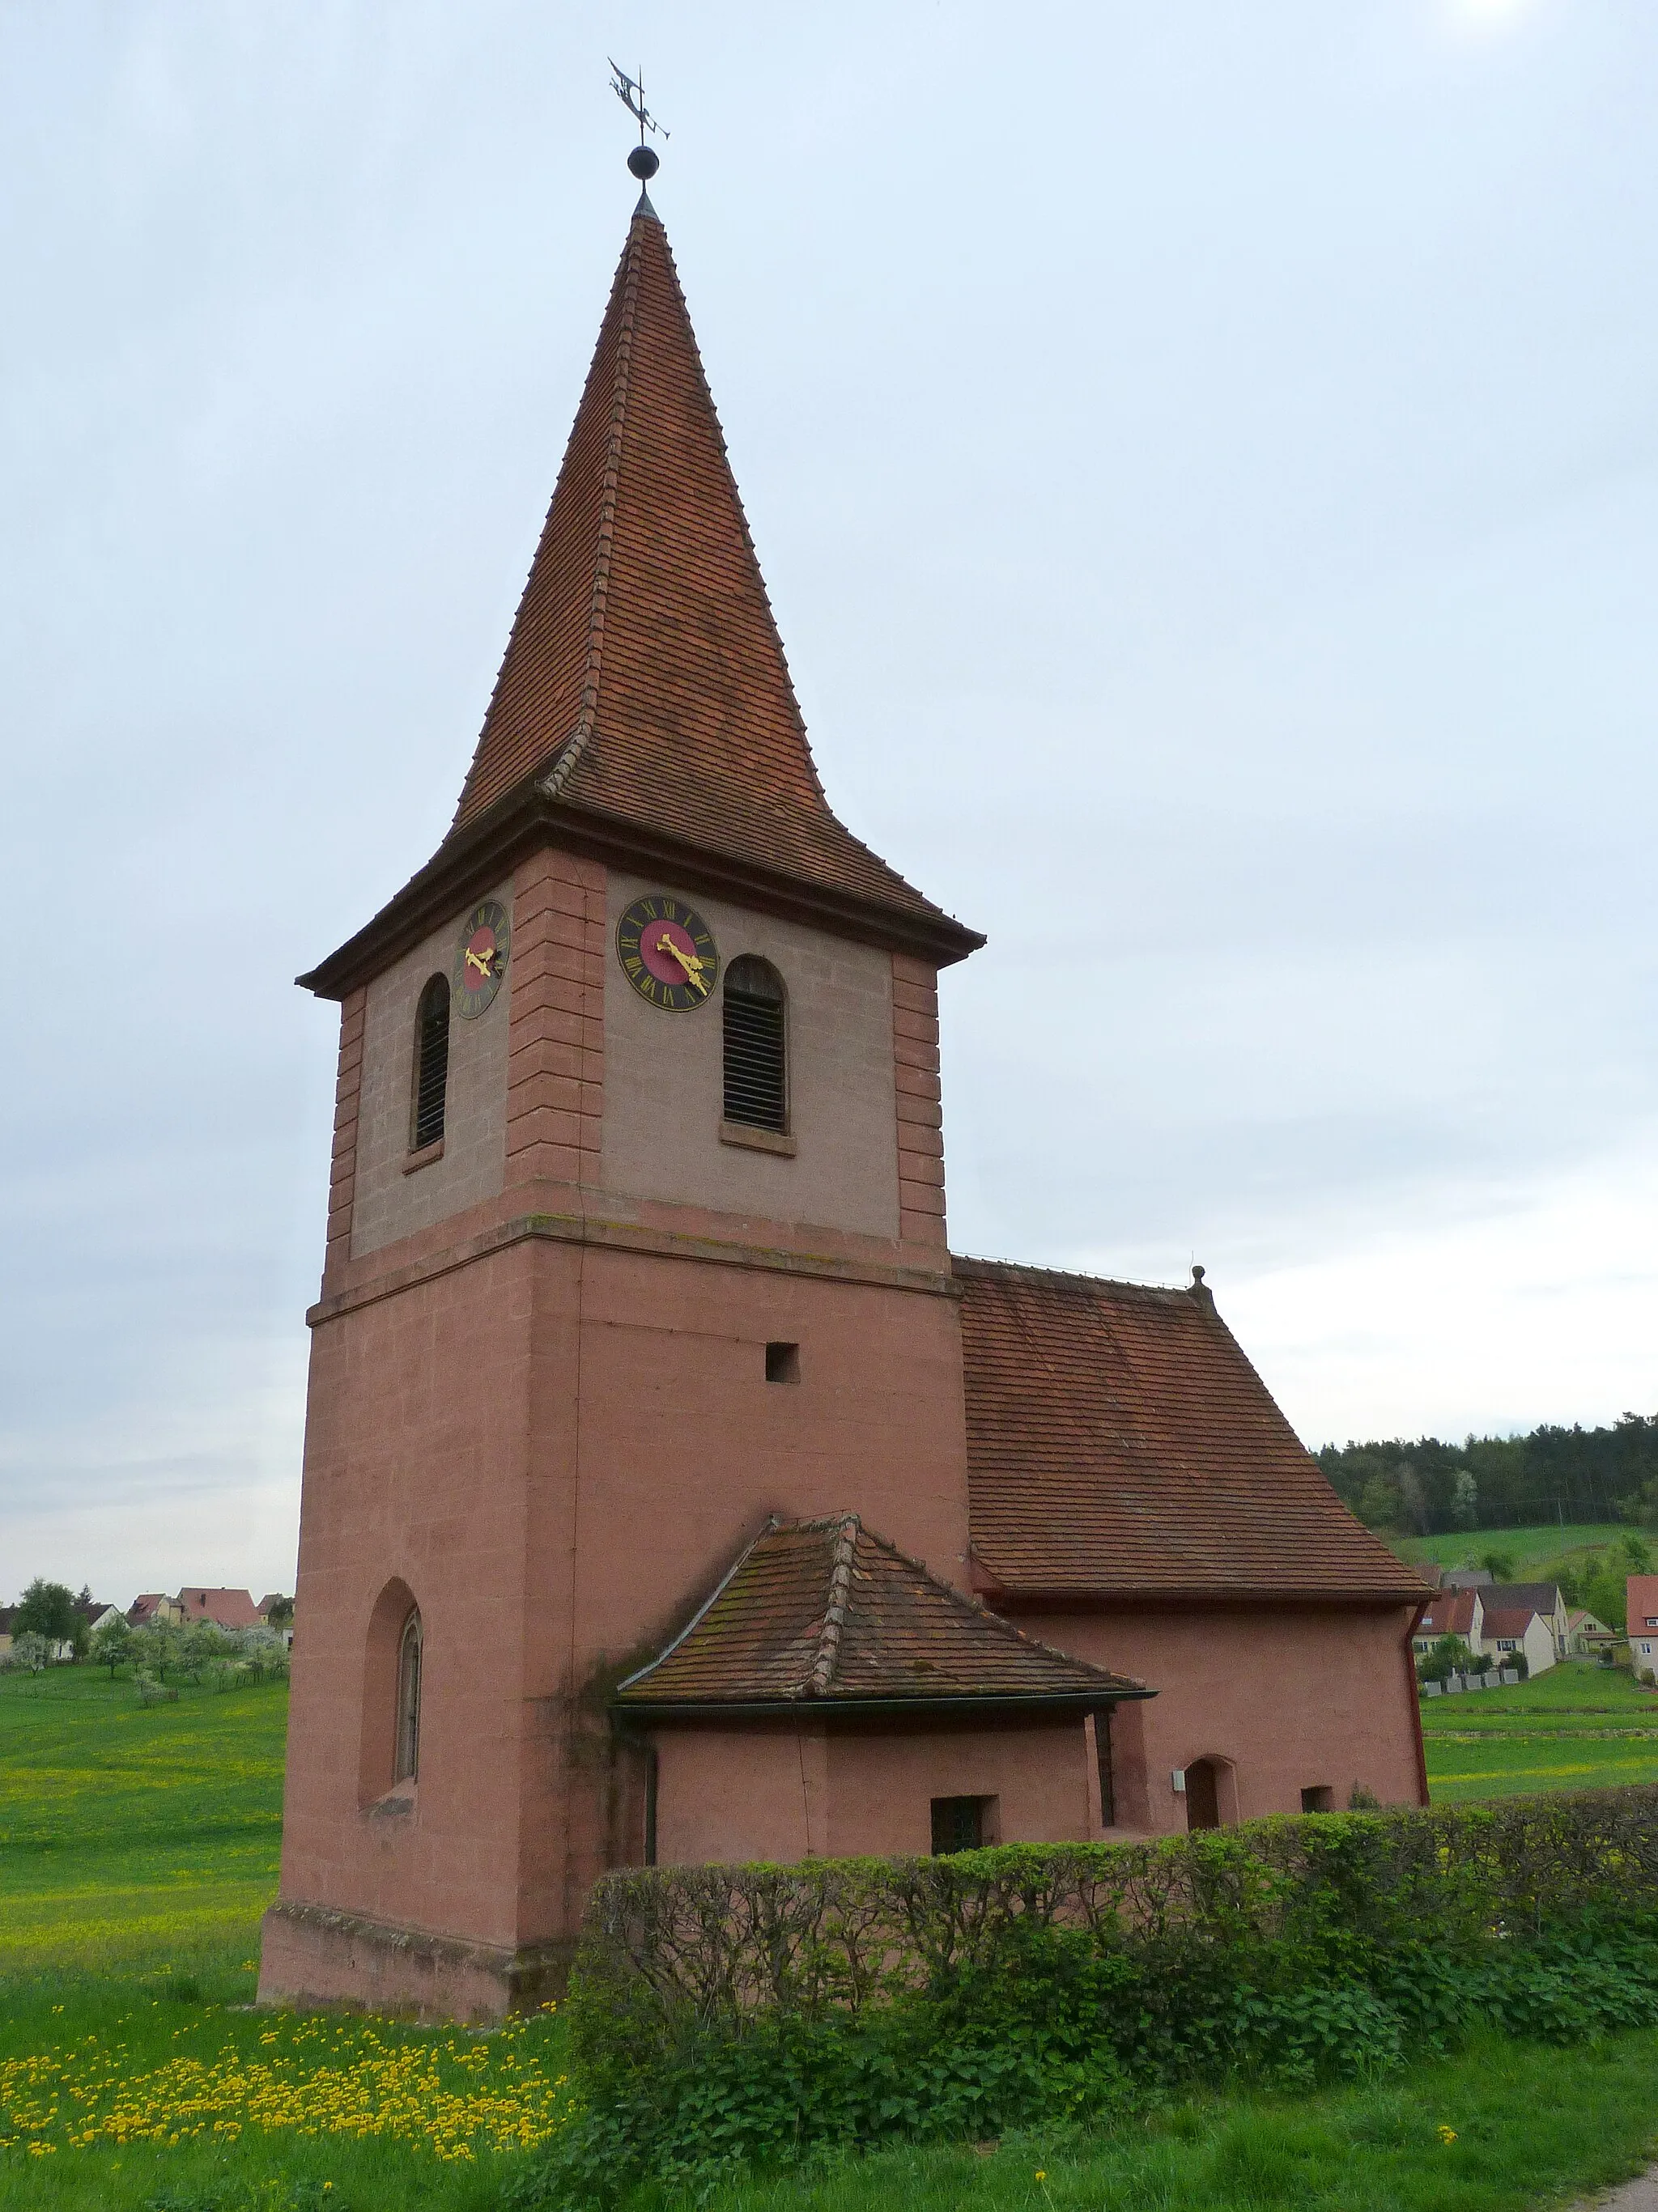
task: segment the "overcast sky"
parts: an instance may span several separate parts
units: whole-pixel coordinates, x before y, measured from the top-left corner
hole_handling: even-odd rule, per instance
[[[1194,1256],[1303,1437],[1506,1429],[1658,1407],[1658,990],[1654,888],[1658,291],[1652,262],[1658,13],[1643,0],[843,1],[836,8],[454,0],[0,0],[0,680],[6,766],[0,844],[14,940],[0,1170],[0,1598],[41,1571],[117,1599],[187,1580],[291,1588],[308,1303],[320,1267],[337,1014],[291,986],[424,860],[448,824],[562,451],[633,197],[605,55],[639,62],[671,137],[653,196],[669,229],[826,787],[850,825],[991,943],[944,983],[950,1219],[959,1249],[1179,1281]]]

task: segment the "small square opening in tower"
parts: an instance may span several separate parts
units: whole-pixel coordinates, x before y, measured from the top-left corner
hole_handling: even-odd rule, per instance
[[[1330,1812],[1334,1809],[1333,1790],[1332,1785],[1313,1785],[1301,1789],[1301,1807],[1303,1814]]]
[[[800,1349],[797,1342],[770,1341],[765,1346],[765,1378],[768,1382],[783,1383],[798,1383],[800,1380]]]

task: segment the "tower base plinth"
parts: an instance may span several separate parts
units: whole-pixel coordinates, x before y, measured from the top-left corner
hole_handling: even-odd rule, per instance
[[[564,1942],[514,1948],[477,1942],[304,1903],[278,1901],[264,1915],[259,1999],[261,2005],[301,2008],[341,2006],[432,2020],[493,2021],[564,1993],[574,1945]]]

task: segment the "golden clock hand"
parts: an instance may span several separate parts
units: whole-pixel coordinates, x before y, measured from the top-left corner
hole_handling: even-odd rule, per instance
[[[465,954],[465,963],[477,969],[480,974],[487,977],[492,974],[492,956],[481,956],[469,947]]]
[[[700,958],[686,955],[665,932],[657,941],[656,950],[670,953],[681,967],[689,982],[706,995],[708,988],[700,973],[704,964]]]

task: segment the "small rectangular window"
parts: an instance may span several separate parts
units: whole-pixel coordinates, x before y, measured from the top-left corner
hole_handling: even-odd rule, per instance
[[[771,1341],[765,1346],[765,1379],[769,1383],[798,1383],[800,1380],[799,1346],[796,1342]]]
[[[936,1797],[931,1800],[931,1830],[933,1855],[945,1855],[979,1848],[991,1840],[990,1815],[997,1800],[980,1796]]]
[[[1332,1787],[1329,1785],[1312,1785],[1301,1789],[1301,1806],[1303,1814],[1329,1812],[1334,1809]]]

